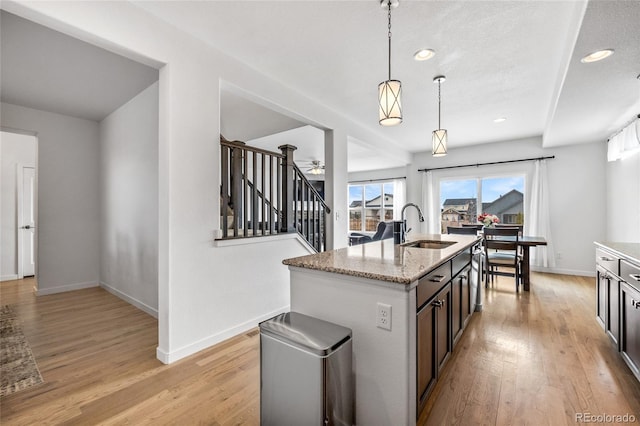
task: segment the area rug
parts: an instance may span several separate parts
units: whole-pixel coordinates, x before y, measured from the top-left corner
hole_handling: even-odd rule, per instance
[[[20,326],[19,322],[14,311],[10,305],[5,305],[0,308],[0,362],[1,366],[0,377],[1,386],[0,391],[0,397],[4,397],[11,394],[35,385],[43,383],[43,379],[35,362],[32,352]]]

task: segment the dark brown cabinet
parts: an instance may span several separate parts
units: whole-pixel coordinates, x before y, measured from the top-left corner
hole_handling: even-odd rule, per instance
[[[640,261],[635,257],[626,255],[623,251],[612,250],[604,246],[596,248],[596,318],[620,352],[622,357],[637,379],[640,380]]]
[[[605,330],[607,334],[617,347],[619,343],[619,325],[620,317],[619,313],[620,299],[620,295],[619,258],[611,253],[601,249],[596,249],[596,280],[597,292],[596,313],[598,321]]]
[[[442,368],[448,359],[451,352],[451,292],[450,283],[447,283],[432,299],[421,307],[417,314],[417,377],[418,415],[422,410]]]
[[[632,371],[635,376],[640,380],[640,265],[635,265],[622,259],[620,262],[620,276],[622,280],[620,286],[620,350],[623,358]]]
[[[639,291],[624,281],[621,286],[621,310],[620,314],[621,320],[621,329],[620,350],[623,358],[632,371],[635,376],[640,380],[640,291]]]
[[[472,301],[471,293],[470,278],[471,267],[467,265],[459,274],[455,276],[451,283],[452,291],[452,338],[454,346],[461,336],[464,329],[474,310],[475,305]]]

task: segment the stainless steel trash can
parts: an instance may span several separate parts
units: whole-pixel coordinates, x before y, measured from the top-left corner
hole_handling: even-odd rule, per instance
[[[352,334],[351,329],[299,313],[289,312],[277,316],[260,324],[261,390],[261,425],[293,426],[324,425],[350,426],[353,422],[352,355]]]

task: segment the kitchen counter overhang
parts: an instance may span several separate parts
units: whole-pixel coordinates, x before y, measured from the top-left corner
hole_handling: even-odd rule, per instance
[[[287,259],[283,261],[285,265],[381,281],[407,285],[414,283],[424,275],[453,258],[462,251],[471,247],[482,238],[470,235],[447,235],[417,234],[405,243],[398,245],[391,239],[383,240],[320,253]],[[412,242],[425,241],[431,241],[454,242],[441,249],[413,247]]]

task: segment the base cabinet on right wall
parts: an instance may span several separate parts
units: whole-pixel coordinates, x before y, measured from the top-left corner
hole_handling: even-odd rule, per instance
[[[620,350],[625,361],[631,369],[638,380],[640,380],[640,268],[622,259],[620,267],[622,281],[620,286],[621,294],[620,319],[621,327]]]
[[[630,243],[596,243],[596,308],[596,316],[598,321],[603,327],[626,363],[639,381],[640,379],[640,244]]]

